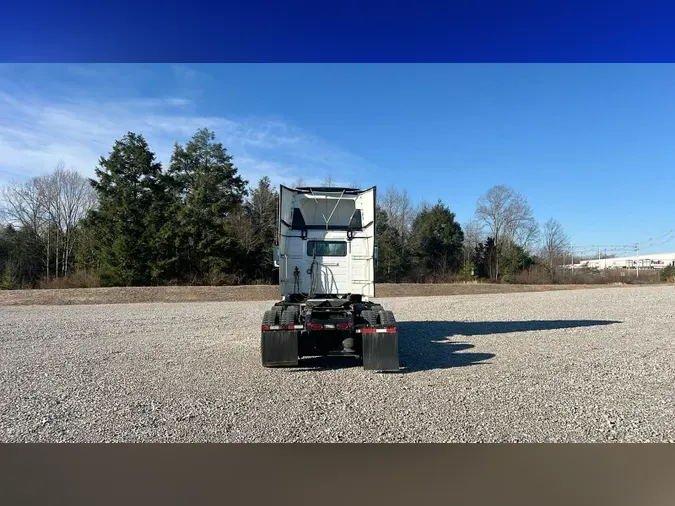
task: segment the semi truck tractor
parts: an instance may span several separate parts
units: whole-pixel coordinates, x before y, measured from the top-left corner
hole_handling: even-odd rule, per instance
[[[365,370],[388,372],[399,370],[399,335],[395,314],[373,300],[375,293],[374,273],[377,259],[377,249],[375,245],[376,187],[365,189],[326,187],[305,187],[291,188],[281,185],[279,195],[277,238],[273,247],[274,262],[279,271],[280,300],[263,313],[261,328],[261,358],[263,367],[296,367],[302,357],[310,357],[343,355],[356,357]]]

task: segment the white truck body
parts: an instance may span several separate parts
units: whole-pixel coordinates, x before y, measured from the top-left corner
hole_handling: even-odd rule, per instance
[[[281,185],[278,214],[278,233],[274,250],[275,265],[279,268],[280,299],[261,316],[261,362],[264,367],[294,367],[302,357],[342,355],[359,357],[365,370],[396,372],[400,370],[398,346],[398,324],[393,313],[371,299],[375,294],[375,270],[377,251],[375,245],[376,187],[365,189],[309,187],[289,188]]]
[[[318,296],[325,295],[360,294],[365,298],[375,297],[374,271],[375,267],[375,212],[376,192],[375,188],[360,190],[351,189],[289,188],[282,185],[280,189],[278,230],[278,251],[274,254],[279,270],[280,297],[301,293]]]

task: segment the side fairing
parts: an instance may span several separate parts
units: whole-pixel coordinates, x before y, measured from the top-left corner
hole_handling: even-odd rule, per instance
[[[362,191],[356,198],[356,208],[361,210],[363,230],[354,232],[351,241],[351,251],[352,255],[351,268],[351,292],[361,294],[368,297],[375,297],[375,287],[374,278],[375,274],[374,255],[376,187]]]
[[[289,244],[297,240],[302,241],[300,232],[295,232],[297,239],[293,239],[291,230],[295,198],[299,192],[281,185],[279,195],[278,228],[279,258],[279,279],[281,296],[288,295],[294,293],[294,278],[292,272],[288,273],[289,259]]]

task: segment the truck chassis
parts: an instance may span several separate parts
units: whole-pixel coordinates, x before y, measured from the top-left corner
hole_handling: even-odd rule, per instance
[[[385,372],[399,371],[398,338],[398,326],[393,312],[385,309],[379,304],[365,300],[358,294],[334,295],[315,295],[309,298],[304,293],[286,297],[264,313],[261,328],[261,359],[264,367],[297,367],[300,358],[314,356],[353,356],[361,360],[364,369]]]

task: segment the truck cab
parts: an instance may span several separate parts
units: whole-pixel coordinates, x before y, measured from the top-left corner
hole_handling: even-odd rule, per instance
[[[316,188],[308,187],[293,189],[281,186],[279,204],[278,237],[280,293],[281,297],[302,293],[314,296],[329,296],[351,294],[359,294],[364,297],[375,297],[374,273],[375,209],[375,188],[364,190],[345,188]]]

